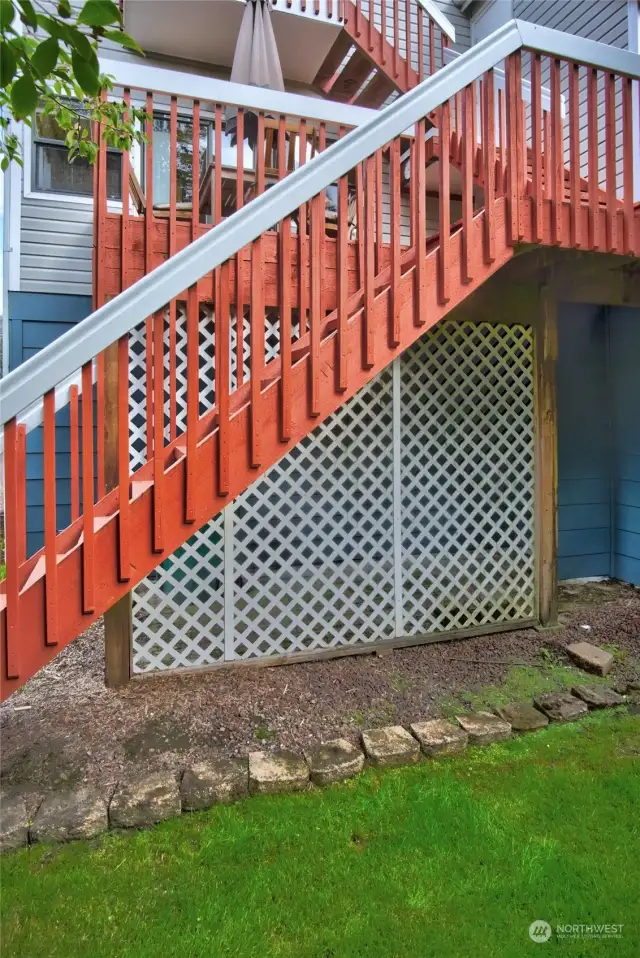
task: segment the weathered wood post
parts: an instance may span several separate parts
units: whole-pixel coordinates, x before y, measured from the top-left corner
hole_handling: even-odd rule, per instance
[[[131,593],[128,593],[104,614],[105,658],[105,679],[107,687],[118,687],[127,683],[131,677],[132,645],[132,608]],[[119,433],[118,416],[118,341],[105,349],[104,374],[104,431],[105,487],[107,493],[118,486],[118,437]]]
[[[558,478],[557,424],[556,367],[558,355],[557,310],[555,291],[546,277],[539,289],[535,327],[536,406],[536,535],[537,557],[538,613],[540,626],[544,628],[557,626],[558,611],[557,590],[557,500]]]

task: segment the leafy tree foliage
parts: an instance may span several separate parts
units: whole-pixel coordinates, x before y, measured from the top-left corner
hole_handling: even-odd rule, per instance
[[[98,46],[101,39],[107,39],[123,47],[141,52],[135,40],[123,31],[120,10],[114,0],[87,0],[79,11],[74,11],[69,0],[0,0],[0,166],[4,171],[12,159],[21,162],[21,144],[11,124],[11,117],[31,125],[37,107],[53,117],[64,131],[70,160],[80,155],[93,163],[99,148],[93,133],[96,124],[101,124],[103,138],[108,146],[128,150],[134,140],[143,141],[145,112],[112,95],[114,78],[99,72]]]

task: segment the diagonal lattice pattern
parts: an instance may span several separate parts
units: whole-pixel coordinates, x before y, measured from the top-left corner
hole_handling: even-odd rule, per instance
[[[520,326],[475,325],[443,323],[406,352],[401,367],[402,570],[404,634],[460,630],[481,625],[530,618],[534,615],[534,550],[533,351],[530,331]]]
[[[234,656],[239,659],[322,649],[392,637],[395,624],[392,568],[393,532],[392,387],[388,369],[306,438],[237,500],[234,507]]]
[[[223,516],[219,515],[197,532],[150,575],[137,585],[133,594],[134,672],[142,672],[192,667],[219,662],[224,656],[224,581]]]
[[[214,665],[219,662],[319,651],[404,636],[460,630],[500,622],[515,622],[534,617],[533,476],[533,354],[530,330],[522,326],[464,325],[441,322],[400,358],[396,377],[387,369],[304,440],[231,505],[199,531],[134,590],[134,672]],[[144,329],[130,339],[131,462],[135,466],[146,459],[145,370],[141,364]],[[211,309],[200,313],[200,379],[201,413],[215,405],[215,342]],[[177,430],[184,429],[186,358],[184,350],[184,312],[179,312],[176,326]],[[279,353],[278,315],[266,316],[265,354],[267,361]],[[244,314],[244,376],[250,375],[250,323]],[[168,439],[169,374],[165,363],[165,434]],[[235,325],[231,324],[232,378],[235,382]],[[165,359],[169,346],[167,323],[164,319]],[[401,428],[394,444],[394,418]]]

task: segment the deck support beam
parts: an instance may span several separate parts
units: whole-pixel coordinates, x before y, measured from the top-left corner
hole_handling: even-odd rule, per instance
[[[131,678],[132,646],[132,601],[130,591],[104,613],[105,667],[105,683],[108,688],[120,687],[128,683]],[[118,342],[105,349],[104,407],[105,487],[107,492],[117,487],[119,478],[118,461]]]
[[[558,355],[557,306],[554,288],[546,277],[538,291],[535,323],[536,411],[536,507],[535,511],[537,556],[538,614],[540,628],[552,628],[558,625],[558,588],[557,565],[558,537],[557,511],[558,469],[556,368]]]

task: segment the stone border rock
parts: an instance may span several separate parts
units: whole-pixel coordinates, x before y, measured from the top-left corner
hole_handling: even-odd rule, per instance
[[[591,710],[614,707],[637,699],[639,682],[633,681],[615,693],[607,686],[583,685],[495,708],[493,712],[470,713],[456,717],[456,724],[440,718],[411,724],[408,729],[398,726],[363,731],[361,748],[341,738],[304,750],[304,755],[288,752],[273,753],[253,752],[244,760],[221,759],[192,765],[181,774],[158,772],[116,784],[107,794],[87,786],[46,795],[29,819],[24,795],[0,799],[0,854],[40,842],[62,842],[94,838],[109,829],[141,829],[188,812],[238,800],[250,795],[292,792],[347,779],[359,773],[367,764],[383,768],[413,765],[421,760],[421,752],[430,761],[461,753],[468,744],[482,746],[510,738],[513,733],[527,733],[552,723],[572,721],[585,715]]]

